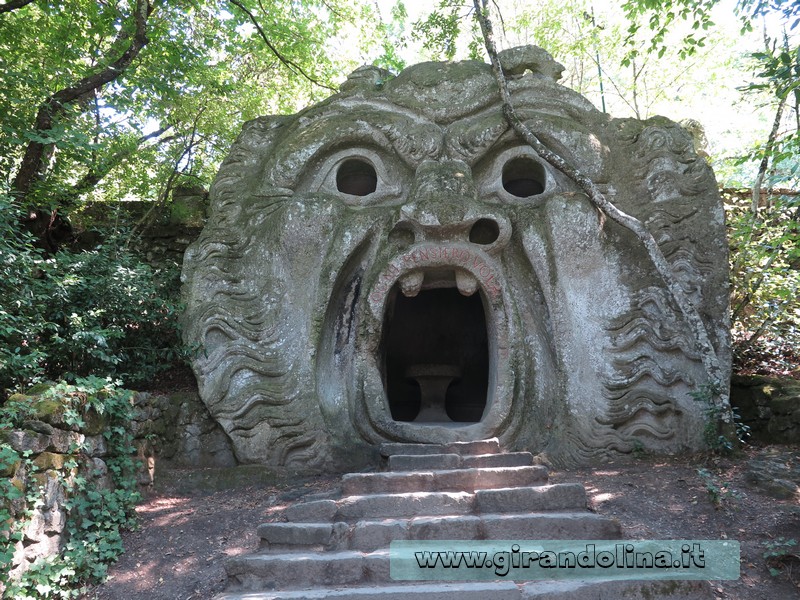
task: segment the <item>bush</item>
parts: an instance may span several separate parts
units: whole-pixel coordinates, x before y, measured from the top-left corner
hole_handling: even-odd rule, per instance
[[[97,249],[76,253],[62,251],[47,257],[32,246],[29,237],[17,230],[18,214],[8,197],[0,196],[0,367],[0,391],[23,387],[47,378],[73,381],[78,377],[94,375],[121,379],[128,385],[147,380],[184,356],[176,320],[179,312],[177,269],[155,270],[122,245],[118,237],[110,237]]]

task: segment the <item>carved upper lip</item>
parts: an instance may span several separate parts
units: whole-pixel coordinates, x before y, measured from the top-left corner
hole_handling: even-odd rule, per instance
[[[464,296],[470,296],[481,288],[491,304],[501,301],[502,273],[498,262],[478,245],[468,243],[428,242],[414,245],[393,257],[374,279],[368,299],[375,316],[380,318],[383,312],[383,305],[387,295],[394,285],[398,284],[403,294],[410,297],[415,296],[422,289],[431,289],[439,287],[456,287]]]
[[[399,286],[403,294],[408,297],[414,297],[423,289],[432,289],[456,287],[463,296],[470,296],[477,291],[479,284],[475,276],[471,273],[461,268],[448,269],[444,267],[431,269],[415,269],[401,276],[398,281]]]

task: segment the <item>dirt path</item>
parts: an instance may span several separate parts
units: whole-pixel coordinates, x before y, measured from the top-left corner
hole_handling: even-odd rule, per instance
[[[792,550],[800,555],[800,499],[796,496],[778,500],[751,483],[750,465],[762,463],[765,455],[780,468],[800,469],[800,448],[752,449],[736,459],[711,459],[696,456],[690,459],[628,459],[600,467],[551,473],[551,482],[579,482],[585,484],[593,511],[620,519],[627,537],[637,539],[739,539],[742,549],[741,579],[713,584],[718,598],[734,600],[784,600],[800,597],[800,558],[787,557],[778,576],[771,575],[763,556],[767,543],[793,538],[799,542]],[[334,490],[338,486],[339,476],[301,478],[291,474],[276,478],[262,470],[239,467],[235,473],[211,470],[163,470],[156,491],[138,506],[141,528],[125,535],[126,552],[111,570],[112,579],[84,597],[99,600],[209,600],[225,588],[224,558],[249,552],[257,548],[256,527],[276,510],[305,495]]]

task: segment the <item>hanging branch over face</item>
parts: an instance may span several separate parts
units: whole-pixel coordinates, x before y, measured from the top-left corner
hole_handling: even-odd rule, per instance
[[[130,38],[130,43],[121,55],[102,70],[87,76],[47,98],[38,109],[34,129],[42,138],[46,138],[46,133],[53,128],[56,119],[64,115],[68,105],[85,105],[91,101],[95,92],[124,73],[147,43],[146,30],[148,19],[154,7],[147,0],[137,0],[133,12],[134,30],[132,37],[124,28],[117,37],[117,43]],[[43,176],[52,155],[52,144],[41,141],[30,141],[11,189],[17,198],[24,201],[35,182]]]
[[[11,0],[1,5],[0,6],[0,14],[10,12],[17,9],[25,6],[33,2],[33,0]]]
[[[630,231],[641,241],[692,331],[695,343],[700,351],[703,364],[712,385],[719,388],[722,384],[721,370],[717,356],[710,341],[704,324],[697,310],[684,293],[673,273],[670,265],[664,256],[652,235],[642,222],[620,210],[606,198],[589,178],[544,145],[519,117],[513,105],[494,41],[491,21],[488,16],[487,0],[474,0],[475,13],[480,25],[495,77],[499,87],[505,118],[517,134],[543,159],[578,185],[601,214]],[[723,397],[724,418],[725,422],[730,422],[730,409]]]
[[[237,7],[246,14],[258,32],[265,44],[274,55],[290,70],[295,73],[298,73],[307,80],[318,86],[338,93],[337,89],[321,82],[307,73],[305,70],[296,63],[282,55],[269,39],[253,13],[248,9],[238,0],[229,0],[229,2]]]

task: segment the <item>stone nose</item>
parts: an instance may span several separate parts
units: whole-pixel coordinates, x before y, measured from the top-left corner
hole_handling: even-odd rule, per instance
[[[461,160],[444,160],[440,161],[426,160],[418,166],[408,200],[401,208],[399,217],[392,232],[397,237],[405,237],[408,242],[422,243],[431,241],[470,242],[486,246],[504,245],[510,235],[510,225],[508,220],[491,211],[481,209],[470,167]]]

